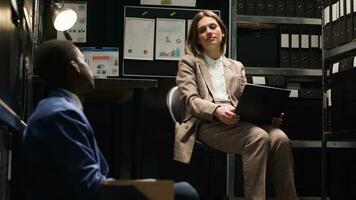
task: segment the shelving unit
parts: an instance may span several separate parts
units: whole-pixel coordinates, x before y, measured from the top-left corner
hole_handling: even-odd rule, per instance
[[[274,75],[293,76],[306,76],[319,77],[323,74],[322,73],[321,69],[305,69],[285,68],[271,68],[251,67],[246,67],[246,73],[256,75]]]
[[[356,41],[352,41],[343,45],[327,50],[323,49],[323,55],[322,59],[323,67],[322,73],[323,79],[322,77],[323,97],[323,110],[322,108],[323,116],[323,126],[322,149],[322,160],[321,181],[321,185],[322,199],[324,200],[328,199],[328,177],[327,179],[328,169],[327,165],[328,161],[328,149],[332,148],[331,144],[336,143],[352,144],[356,142],[356,130],[355,130],[330,131],[330,125],[332,122],[328,118],[328,96],[327,94],[329,78],[328,75],[328,64],[335,62],[347,57],[356,55]],[[354,145],[347,145],[343,148],[356,148]]]
[[[325,50],[323,55],[323,59],[326,60],[339,60],[348,56],[352,56],[356,54],[356,41],[351,41],[353,42],[349,43],[343,45],[329,50]]]
[[[229,57],[236,60],[239,60],[237,52],[237,38],[239,37],[238,28],[257,29],[277,29],[286,27],[289,29],[294,28],[298,28],[306,26],[316,28],[321,28],[322,19],[318,18],[312,18],[269,16],[241,15],[236,14],[238,5],[237,1],[231,0],[230,13],[231,13],[229,27],[230,42],[229,51]],[[245,66],[246,74],[254,76],[282,76],[286,78],[286,80],[292,81],[297,81],[301,80],[306,81],[313,81],[318,82],[321,84],[323,72],[320,65],[320,69],[294,68],[267,67],[257,67]],[[293,140],[291,141],[293,149],[301,149],[302,151],[312,149],[313,152],[321,150],[322,144],[322,139],[312,140],[306,138],[301,140]],[[356,143],[342,142],[329,142],[328,145],[333,148],[341,148],[351,146],[356,148]],[[301,194],[301,199],[320,199],[320,193],[318,197],[312,197]],[[318,178],[314,180],[320,180]],[[320,104],[322,103],[320,99]]]
[[[319,18],[309,18],[289,17],[269,16],[259,16],[241,15],[236,15],[236,19],[238,23],[258,23],[277,24],[283,25],[288,24],[292,24],[301,25],[299,24],[308,25],[321,25],[321,19]]]

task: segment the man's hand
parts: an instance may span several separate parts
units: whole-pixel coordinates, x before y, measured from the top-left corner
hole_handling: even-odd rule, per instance
[[[239,121],[239,115],[236,114],[236,111],[234,107],[230,105],[221,105],[215,110],[214,115],[217,118],[223,123],[228,125],[232,125],[238,123]]]
[[[284,113],[281,113],[279,117],[274,117],[272,120],[272,125],[278,128],[279,127],[282,125],[283,121]]]

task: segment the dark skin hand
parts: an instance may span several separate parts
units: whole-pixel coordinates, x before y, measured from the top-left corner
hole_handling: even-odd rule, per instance
[[[236,113],[236,108],[230,105],[222,105],[218,107],[217,108],[214,113],[214,116],[218,119],[223,123],[229,125],[233,125],[239,122],[240,118],[241,117],[237,114]],[[271,124],[277,128],[281,126],[283,122],[284,113],[280,113],[282,114],[278,117],[274,117],[271,121]]]

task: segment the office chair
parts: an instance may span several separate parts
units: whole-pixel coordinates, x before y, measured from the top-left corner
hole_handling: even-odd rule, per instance
[[[180,98],[180,92],[177,86],[173,86],[168,92],[166,98],[166,103],[171,117],[174,123],[181,123],[182,117],[182,113],[183,105]],[[234,175],[235,165],[235,155],[230,152],[227,156],[226,182],[226,186],[225,199],[233,199],[234,197],[235,173]],[[195,147],[200,148],[205,151],[209,154],[209,174],[213,174],[214,164],[213,152],[219,151],[210,147],[204,143],[196,139],[196,143]],[[209,191],[213,191],[213,176],[209,176]]]

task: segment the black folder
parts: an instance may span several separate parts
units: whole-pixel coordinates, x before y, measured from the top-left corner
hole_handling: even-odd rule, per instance
[[[293,31],[290,36],[291,38],[291,43],[290,50],[291,48],[290,59],[290,67],[293,68],[300,68],[300,63],[301,58],[300,53],[300,37],[299,30],[295,30],[297,31]]]
[[[285,30],[281,30],[280,37],[280,59],[279,66],[282,68],[289,68],[290,66],[290,46],[289,31]]]
[[[265,4],[266,6],[265,2],[266,4],[265,0],[256,0],[256,15],[262,16],[266,15]]]
[[[286,0],[286,16],[295,17],[296,15],[296,1],[294,0]]]
[[[296,0],[296,16],[299,17],[305,17],[306,14],[305,9],[306,4],[305,0]]]
[[[317,17],[316,14],[316,1],[314,0],[306,0],[305,16],[309,18],[315,18]],[[317,16],[319,17],[321,17],[321,16]]]
[[[286,16],[286,0],[276,0],[276,15],[279,16]]]
[[[251,84],[246,84],[246,85],[236,108],[236,112],[240,117],[240,121],[249,122],[260,124],[271,124],[273,117],[277,117],[284,112],[286,103],[287,104],[290,92],[290,90],[286,89],[278,88],[274,87]]]
[[[352,15],[352,0],[346,0],[346,5],[345,3],[346,11],[346,28],[345,32],[346,38],[346,42],[351,42],[353,38],[352,37],[353,32]]]
[[[310,62],[310,68],[315,69],[321,69],[321,58],[322,54],[320,46],[321,45],[320,36],[320,30],[315,30],[310,32],[310,52],[309,56]]]
[[[276,15],[276,0],[266,0],[266,15],[268,16],[272,16]]]
[[[247,0],[246,3],[246,14],[249,15],[255,15],[256,13],[256,0]]]
[[[244,0],[237,0],[237,15],[245,15],[246,13],[246,1]]]
[[[310,66],[310,40],[309,30],[301,30],[301,34],[300,37],[301,41],[300,52],[300,67],[303,68],[309,68]]]
[[[324,9],[324,25],[323,44],[324,42],[323,47],[326,49],[330,49],[331,47],[331,40],[332,36],[331,27],[331,1],[329,0],[324,0],[324,5],[323,3]]]

